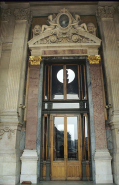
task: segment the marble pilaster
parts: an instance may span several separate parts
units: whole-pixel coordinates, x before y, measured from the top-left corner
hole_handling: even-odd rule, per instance
[[[119,86],[118,80],[119,78],[119,74],[118,70],[119,66],[119,51],[118,47],[117,36],[114,21],[114,14],[116,10],[116,7],[110,6],[99,6],[97,10],[97,16],[101,34],[102,40],[103,51],[104,59],[104,63],[106,75],[107,84],[108,96],[108,104],[111,104],[111,108],[109,110],[109,116],[108,121],[112,126],[113,146],[114,149],[113,154],[113,164],[112,162],[113,168],[114,182],[118,184],[119,184],[119,176],[118,169],[119,163],[118,159],[119,155],[119,149],[118,151],[119,146],[117,130],[116,127],[118,126],[119,122],[119,96],[118,98]]]
[[[88,59],[90,63],[91,82],[92,91],[93,107],[94,120],[95,130],[95,141],[96,147],[94,159],[95,161],[95,182],[98,183],[112,183],[112,179],[111,162],[111,157],[108,150],[107,149],[106,137],[105,124],[104,108],[103,95],[103,85],[102,81],[101,72],[100,57],[98,56],[88,56]],[[104,168],[104,172],[102,174],[102,172]]]
[[[23,181],[30,181],[33,183],[37,183],[37,162],[38,158],[37,154],[36,145],[37,125],[37,121],[38,103],[38,97],[39,81],[39,77],[40,65],[41,57],[37,57],[31,56],[29,58],[29,75],[28,80],[29,84],[28,91],[28,97],[26,121],[26,132],[25,145],[25,149],[23,153],[21,158],[22,162],[21,175],[20,180],[21,184]],[[28,169],[29,167],[29,171]],[[35,172],[34,170],[35,168]]]
[[[39,74],[40,66],[34,65],[36,66],[32,65],[31,64],[29,71],[29,83],[28,96],[27,113],[26,130],[26,131],[25,148],[31,150],[29,149],[33,150],[31,149],[36,149],[36,140],[37,124],[37,115],[38,99],[38,90],[39,78]]]
[[[92,91],[91,76],[90,69],[90,65],[88,59],[86,62],[87,79],[88,92],[89,106],[90,122],[90,130],[91,146],[91,154],[92,170],[92,179],[94,183],[95,181],[95,163],[94,159],[95,151],[95,128],[94,121],[93,106]]]

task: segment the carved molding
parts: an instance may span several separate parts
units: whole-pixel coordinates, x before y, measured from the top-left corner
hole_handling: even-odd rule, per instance
[[[1,140],[5,132],[9,133],[8,134],[7,137],[8,135],[8,139],[10,139],[13,133],[14,136],[16,129],[13,130],[8,127],[3,128],[5,129],[0,129],[0,140]]]
[[[2,16],[2,21],[7,21],[8,22],[11,14],[11,10],[9,9],[2,9],[2,14],[1,18]]]
[[[29,56],[29,61],[31,65],[40,65],[40,64],[42,60],[41,56]]]
[[[97,19],[98,18],[113,18],[113,17],[115,10],[114,6],[109,6],[111,7],[107,6],[103,6],[105,7],[99,6],[96,12]]]
[[[99,63],[101,59],[100,55],[88,55],[88,58],[86,59],[88,59],[90,64],[99,64]]]
[[[32,18],[32,14],[31,13],[30,8],[25,8],[27,9],[21,8],[18,9],[18,8],[14,10],[14,15],[16,20],[28,20],[26,21],[30,22]]]

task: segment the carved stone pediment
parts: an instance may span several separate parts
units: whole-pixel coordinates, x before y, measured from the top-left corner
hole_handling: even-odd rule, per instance
[[[97,36],[96,38],[96,29],[93,23],[88,23],[87,25],[81,21],[80,16],[76,14],[75,15],[71,15],[71,14],[68,10],[64,8],[56,15],[49,15],[48,18],[48,24],[46,25],[35,25],[34,29],[32,30],[33,32],[33,37],[28,43],[30,51],[32,56],[45,56],[43,57],[50,56],[71,56],[90,55],[98,55],[98,48],[100,47],[101,41]]]
[[[96,37],[96,29],[92,22],[87,24],[89,25],[87,25],[81,21],[80,16],[76,14],[73,17],[68,10],[64,8],[65,9],[60,10],[60,12],[56,15],[49,15],[48,18],[48,25],[42,25],[42,28],[40,25],[36,25],[33,30],[33,39],[31,39],[28,43],[33,46],[34,45],[48,44],[52,44],[73,43],[100,43],[101,41],[100,39]]]
[[[95,42],[97,41],[92,38],[84,37],[86,36],[82,34],[74,31],[75,32],[65,34],[65,35],[61,33],[59,34],[57,34],[57,31],[55,32],[52,33],[52,31],[49,36],[49,34],[42,38],[42,37],[39,38],[38,36],[38,40],[32,44],[35,44],[33,45],[46,44],[50,44],[57,43],[59,44],[62,43],[60,44],[65,43],[97,43]]]

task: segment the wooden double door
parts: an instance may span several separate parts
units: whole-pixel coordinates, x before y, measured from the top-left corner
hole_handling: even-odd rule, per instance
[[[59,115],[61,114],[55,115],[55,114],[50,116],[50,147],[51,169],[51,180],[81,180],[82,178],[82,132],[81,119],[81,115]]]

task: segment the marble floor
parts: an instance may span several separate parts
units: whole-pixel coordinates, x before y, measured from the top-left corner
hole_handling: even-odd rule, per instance
[[[34,185],[95,185],[95,184],[95,183],[87,181],[44,181],[46,182],[42,181],[40,183],[36,184],[31,184]],[[96,184],[97,185],[116,185],[114,184]],[[20,185],[22,184],[18,184],[16,185]],[[21,185],[25,185],[27,184],[23,184]]]

